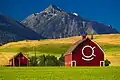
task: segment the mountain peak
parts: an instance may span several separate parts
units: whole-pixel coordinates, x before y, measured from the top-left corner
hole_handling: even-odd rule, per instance
[[[58,9],[58,7],[56,5],[52,4],[50,4],[48,8],[51,8]]]
[[[49,7],[44,10],[47,12],[52,12],[52,13],[56,11],[61,11],[61,9],[55,5],[53,4],[51,4],[48,6]]]

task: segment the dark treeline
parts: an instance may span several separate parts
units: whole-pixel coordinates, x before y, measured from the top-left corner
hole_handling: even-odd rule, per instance
[[[56,56],[52,55],[41,55],[38,57],[33,56],[29,57],[29,66],[64,66],[64,60],[63,53],[58,59]]]

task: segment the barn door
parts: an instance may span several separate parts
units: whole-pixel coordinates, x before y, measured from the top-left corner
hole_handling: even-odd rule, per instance
[[[104,61],[100,61],[100,66],[105,66],[105,65]]]
[[[74,66],[72,67],[76,66],[76,61],[74,60],[75,61],[71,61],[71,67]]]

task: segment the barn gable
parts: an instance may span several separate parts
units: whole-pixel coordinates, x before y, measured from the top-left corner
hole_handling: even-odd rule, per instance
[[[11,57],[9,60],[11,60],[16,57],[21,56],[23,56],[27,58],[24,54],[20,52],[21,53],[18,53]]]
[[[14,66],[27,66],[28,64],[28,59],[24,54],[20,52],[20,53],[17,54],[12,57],[9,61],[9,65]]]
[[[73,43],[73,46],[70,47],[67,52],[65,52],[64,56],[67,55],[72,54],[73,51],[79,46],[86,41],[91,41],[97,45],[103,52],[104,53],[105,53],[103,49],[94,41],[89,39],[90,38],[85,38],[82,40],[77,41],[74,45]]]
[[[74,62],[76,63],[73,65],[80,66],[99,66],[102,64],[100,63],[104,61],[104,53],[105,53],[99,45],[93,41],[88,38],[84,38],[83,40],[80,40],[77,42],[64,54],[65,58],[65,65],[67,66],[69,66],[73,63],[71,62],[75,63]],[[84,53],[86,54],[83,54]]]

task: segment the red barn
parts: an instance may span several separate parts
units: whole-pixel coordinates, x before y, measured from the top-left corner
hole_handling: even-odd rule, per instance
[[[20,52],[21,53],[19,53],[12,57],[9,61],[9,65],[12,66],[27,66],[28,64],[28,59],[25,55]]]
[[[65,66],[104,66],[104,52],[100,46],[96,43],[88,38],[84,38],[84,39],[77,42],[64,54],[65,62]]]

